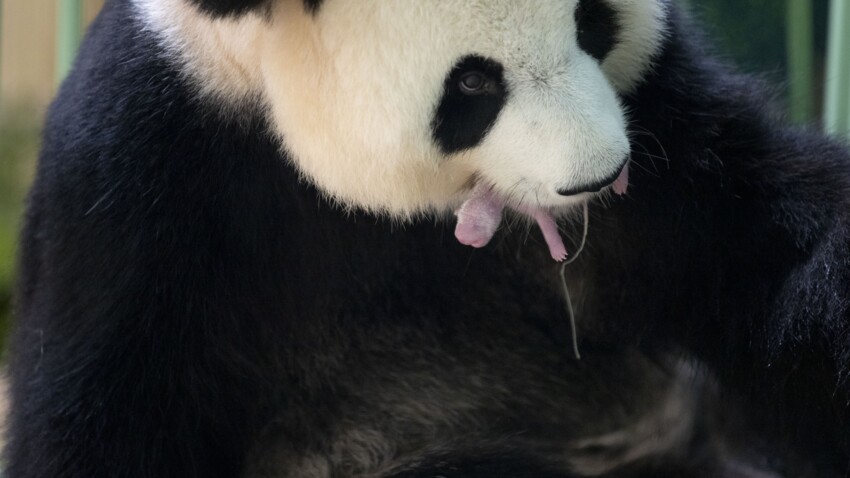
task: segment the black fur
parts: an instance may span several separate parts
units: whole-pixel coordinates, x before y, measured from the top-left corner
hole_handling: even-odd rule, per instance
[[[203,11],[216,17],[229,16],[238,16],[250,11],[256,11],[269,6],[271,0],[189,0],[194,3]],[[312,14],[316,14],[322,4],[322,0],[303,0],[305,9]]]
[[[453,153],[474,147],[482,141],[495,122],[508,97],[508,91],[504,81],[502,65],[494,60],[475,55],[471,55],[460,59],[447,76],[444,84],[443,93],[432,123],[433,137],[444,153]],[[485,86],[479,94],[471,95],[464,93],[459,86],[462,76],[471,72],[477,72],[482,74],[486,80]]]
[[[136,22],[128,1],[109,0],[85,41],[79,60],[50,111],[22,238],[17,312],[10,366],[12,400],[5,474],[13,478],[234,477],[272,467],[298,469],[300,457],[327,457],[335,477],[375,472],[336,448],[352,427],[386,437],[394,444],[386,459],[403,462],[386,476],[426,476],[416,465],[453,476],[491,476],[504,469],[512,476],[568,476],[580,474],[563,463],[568,443],[627,424],[666,394],[669,368],[655,359],[674,353],[697,357],[717,373],[726,394],[738,396],[757,438],[753,453],[768,458],[758,464],[787,476],[845,477],[850,461],[850,338],[848,334],[850,163],[845,147],[814,133],[788,128],[767,109],[763,86],[716,63],[686,20],[673,14],[670,38],[651,76],[627,101],[634,127],[633,180],[629,196],[606,207],[594,204],[587,250],[567,271],[577,303],[583,361],[572,360],[557,273],[536,232],[527,243],[521,231],[503,231],[488,249],[474,252],[455,243],[448,224],[419,223],[402,229],[385,220],[334,210],[283,159],[259,113],[228,123],[206,107]],[[733,476],[712,452],[696,454],[687,442],[684,452],[615,472],[616,476]],[[616,450],[590,446],[576,453],[614,457]],[[428,461],[436,450],[444,460]]]
[[[850,281],[850,164],[846,144],[828,140],[816,132],[790,127],[771,108],[773,102],[762,82],[734,72],[706,48],[695,27],[673,9],[670,37],[652,75],[626,102],[633,114],[633,185],[628,198],[590,213],[599,218],[587,241],[595,246],[570,270],[583,280],[606,285],[603,289],[586,297],[584,314],[594,318],[587,333],[630,342],[636,338],[651,348],[685,348],[719,373],[724,384],[749,398],[748,414],[758,423],[763,435],[793,451],[788,456],[803,454],[806,465],[818,468],[810,474],[787,470],[787,476],[846,476],[850,467],[850,322],[848,316]],[[785,463],[777,467],[803,466]]]
[[[253,11],[269,5],[269,0],[189,0],[195,4],[203,11],[216,17],[240,15],[249,11]],[[305,0],[305,5],[313,2]]]
[[[616,45],[620,27],[616,10],[606,3],[606,0],[580,0],[575,15],[578,32],[578,41],[581,48],[596,59],[602,61],[613,50]]]
[[[569,189],[558,189],[558,194],[565,196],[571,196],[588,192],[599,192],[605,187],[610,185],[619,177],[629,160],[629,158],[625,158],[620,168],[607,177],[593,183],[587,184]]]
[[[435,477],[452,478],[567,478],[571,476],[551,465],[547,465],[536,460],[532,457],[518,455],[510,450],[505,450],[499,453],[492,453],[478,454],[474,452],[467,452],[458,456],[439,456],[430,458],[412,468],[393,475],[387,478],[431,478]]]
[[[316,14],[321,6],[324,0],[304,0],[305,9],[312,14]]]

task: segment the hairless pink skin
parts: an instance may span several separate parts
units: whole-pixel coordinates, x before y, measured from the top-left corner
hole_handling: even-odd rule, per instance
[[[486,246],[492,238],[501,222],[504,203],[489,187],[479,183],[473,190],[471,197],[465,202],[456,213],[458,220],[455,232],[455,236],[461,244],[479,248]]]
[[[487,185],[479,183],[473,190],[469,199],[465,201],[457,212],[458,220],[454,236],[463,244],[477,248],[482,248],[488,244],[494,235],[502,220],[502,212],[505,207],[505,202]],[[543,235],[553,259],[559,262],[566,260],[568,254],[558,231],[557,223],[551,213],[544,209],[523,206],[516,210],[531,217],[535,220]],[[616,195],[623,195],[627,192],[629,180],[629,169],[627,164],[611,186]]]
[[[567,259],[568,254],[562,239],[559,233],[557,224],[551,214],[542,210],[538,210],[532,215],[537,223],[543,235],[549,249],[551,257],[558,262],[562,262]]]
[[[489,186],[479,184],[473,191],[471,196],[460,208],[457,212],[458,221],[456,226],[455,235],[460,243],[477,248],[481,248],[487,245],[494,235],[502,219],[502,212],[505,206],[504,201],[495,194]],[[567,253],[558,231],[555,221],[551,214],[541,209],[529,209],[522,212],[533,217],[539,226],[549,247],[552,257],[557,261],[562,261],[566,259]]]
[[[629,163],[627,162],[620,174],[614,182],[612,186],[613,191],[618,195],[622,196],[627,192],[629,181]]]

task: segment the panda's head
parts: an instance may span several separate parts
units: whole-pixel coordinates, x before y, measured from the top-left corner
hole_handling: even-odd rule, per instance
[[[301,172],[324,192],[344,204],[401,217],[428,211],[448,211],[463,201],[475,185],[485,184],[510,205],[554,209],[579,202],[613,181],[629,157],[626,114],[617,96],[633,89],[647,71],[663,37],[665,0],[134,0],[144,21],[180,60],[202,92],[233,108],[258,97],[265,104],[286,150]]]

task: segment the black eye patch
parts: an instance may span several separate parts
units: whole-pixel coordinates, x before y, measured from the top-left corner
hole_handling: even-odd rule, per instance
[[[616,10],[603,0],[580,0],[575,13],[575,18],[577,26],[579,46],[591,56],[601,61],[613,50],[617,42],[620,28]]]
[[[494,60],[475,55],[470,55],[460,59],[448,74],[444,83],[443,94],[431,124],[433,138],[444,153],[450,154],[474,147],[482,141],[495,122],[506,101],[508,93],[504,80],[503,66]]]

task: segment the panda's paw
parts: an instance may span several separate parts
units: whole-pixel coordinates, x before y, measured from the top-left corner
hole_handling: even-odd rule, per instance
[[[558,230],[558,227],[553,216],[546,211],[538,210],[532,214],[539,227],[543,235],[549,249],[551,257],[558,262],[563,262],[568,256],[565,246]]]

